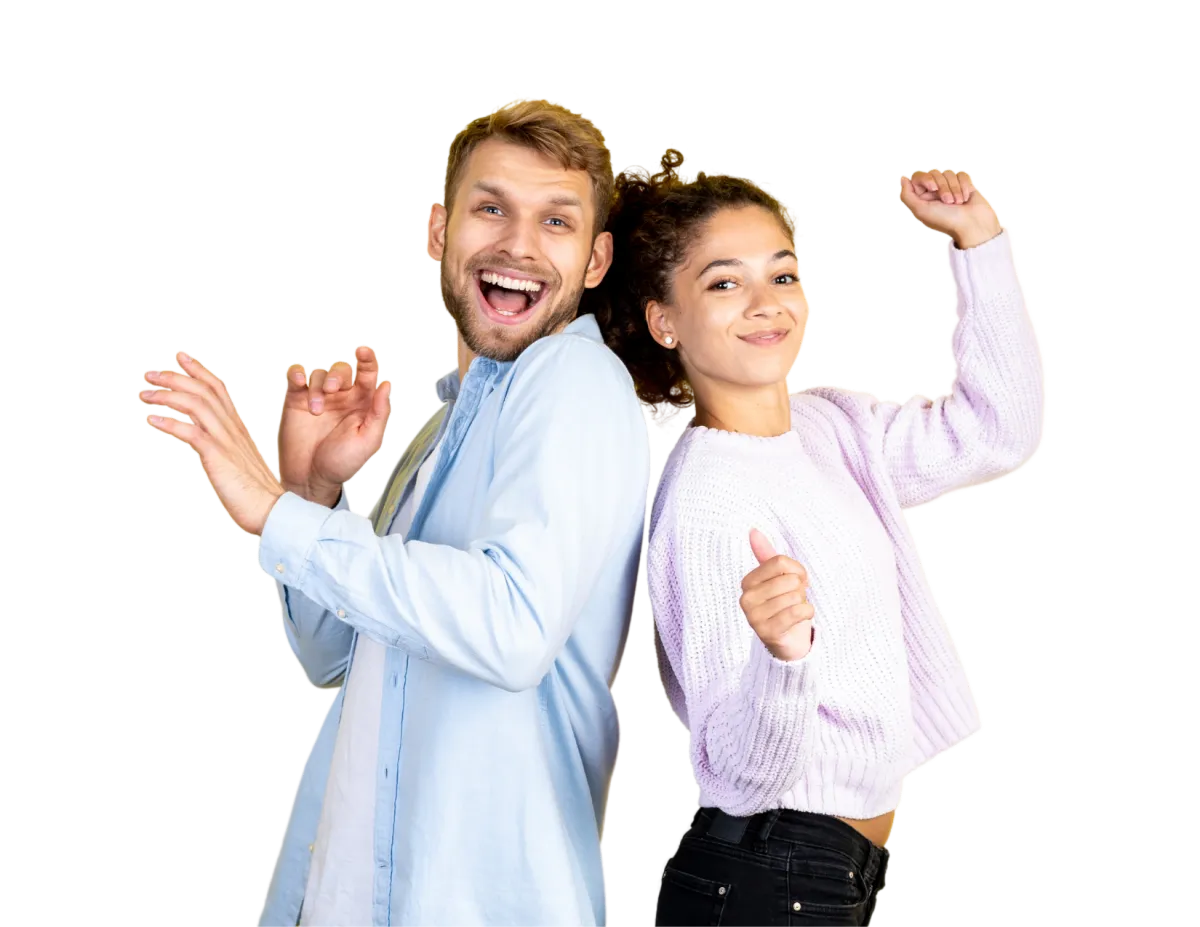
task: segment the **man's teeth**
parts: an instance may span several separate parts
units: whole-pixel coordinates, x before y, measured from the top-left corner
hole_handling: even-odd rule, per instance
[[[486,283],[507,289],[535,293],[540,291],[542,284],[536,281],[512,278],[492,272],[484,272],[481,276],[481,280]]]

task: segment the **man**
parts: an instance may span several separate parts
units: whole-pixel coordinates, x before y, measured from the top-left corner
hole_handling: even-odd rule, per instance
[[[221,501],[241,528],[261,536],[260,563],[280,584],[288,640],[313,683],[341,687],[304,773],[261,921],[265,924],[591,924],[605,921],[599,834],[617,743],[617,726],[610,688],[627,630],[640,548],[649,467],[645,426],[625,367],[604,346],[592,315],[576,316],[582,291],[599,283],[611,262],[611,237],[603,231],[614,180],[602,136],[589,122],[553,104],[516,103],[470,124],[451,145],[443,205],[431,209],[428,252],[441,263],[442,296],[459,329],[458,368],[437,384],[443,406],[405,453],[370,520],[350,513],[341,487],[380,446],[390,404],[388,383],[378,384],[374,353],[360,347],[356,378],[346,363],[312,373],[292,367],[279,438],[281,480],[264,464],[220,381],[196,361],[179,354],[184,373],[152,373],[143,399],[186,413],[192,423],[152,416],[151,423],[195,448]]]

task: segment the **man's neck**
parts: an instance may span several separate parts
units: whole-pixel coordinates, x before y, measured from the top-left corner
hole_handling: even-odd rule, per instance
[[[471,363],[476,356],[466,344],[459,334],[457,350],[458,370],[460,383],[462,382]]]

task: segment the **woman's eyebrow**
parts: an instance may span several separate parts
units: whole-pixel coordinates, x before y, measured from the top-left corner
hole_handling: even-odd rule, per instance
[[[718,259],[711,262],[698,272],[697,277],[703,276],[706,272],[715,267],[728,266],[742,266],[742,261],[735,259]]]

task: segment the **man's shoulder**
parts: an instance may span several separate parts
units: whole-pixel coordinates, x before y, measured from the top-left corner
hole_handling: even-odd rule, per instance
[[[541,338],[524,350],[514,362],[510,372],[510,382],[537,378],[539,390],[555,382],[575,384],[575,388],[584,383],[588,389],[602,390],[636,403],[633,381],[624,365],[612,350],[600,340],[587,333],[569,329]]]

